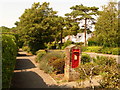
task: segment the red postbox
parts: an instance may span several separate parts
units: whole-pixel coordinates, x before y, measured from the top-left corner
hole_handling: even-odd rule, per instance
[[[71,54],[72,58],[71,57],[72,61],[71,60],[72,64],[72,68],[75,68],[79,65],[80,61],[80,49],[72,49],[72,56]]]

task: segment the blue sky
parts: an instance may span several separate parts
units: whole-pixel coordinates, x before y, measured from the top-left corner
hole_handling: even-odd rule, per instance
[[[63,16],[64,16],[65,13],[71,12],[70,7],[73,6],[82,4],[86,6],[95,6],[101,8],[101,6],[106,5],[107,5],[107,3],[111,0],[0,0],[1,1],[0,4],[0,26],[5,26],[10,28],[16,26],[13,24],[17,21],[19,21],[19,17],[23,14],[25,9],[30,8],[33,3],[35,2],[39,2],[41,3],[46,2],[50,2],[50,7],[54,8],[52,9],[58,11],[58,15]]]

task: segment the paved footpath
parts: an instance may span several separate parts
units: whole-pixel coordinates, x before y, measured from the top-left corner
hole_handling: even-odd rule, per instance
[[[16,61],[16,66],[15,68],[13,77],[12,82],[11,88],[60,88],[54,80],[50,75],[45,73],[41,70],[38,67],[37,62],[36,64],[34,60],[35,58],[34,54],[33,56],[27,55],[27,53],[22,51],[21,49],[18,53],[19,53],[19,54]]]

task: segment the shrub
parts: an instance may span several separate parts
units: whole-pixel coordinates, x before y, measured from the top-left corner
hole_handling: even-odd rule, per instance
[[[97,42],[95,41],[88,41],[88,46],[92,46],[97,45]]]
[[[64,68],[65,62],[63,58],[59,58],[55,60],[49,65],[52,66],[53,66],[54,70],[58,72],[56,73],[63,73],[64,72]]]
[[[64,63],[65,65],[64,58],[65,57],[64,53],[63,53],[59,51],[54,51],[47,53],[43,55],[42,54],[38,55],[39,53],[36,55],[40,57],[39,58],[40,69],[43,69],[45,72],[50,73],[56,71],[59,73],[62,73],[64,70]]]
[[[95,60],[94,58],[94,62],[98,64],[98,65],[102,65],[105,66],[103,65],[113,66],[117,64],[116,61],[116,59],[111,57],[99,56],[97,56]]]
[[[76,45],[83,46],[85,44],[82,42],[78,42],[80,43],[73,43]]]
[[[75,70],[80,73],[80,79],[83,80],[84,80],[90,77],[91,75],[90,71],[91,73],[92,71],[92,76],[98,75],[99,73],[99,68],[98,68],[96,63],[84,63],[86,64],[82,64],[77,68]],[[94,68],[94,69],[91,68],[95,67]]]
[[[112,50],[112,54],[115,55],[120,55],[120,48],[113,48]]]
[[[82,52],[87,51],[87,47],[83,46],[82,45],[81,50]]]
[[[105,74],[102,74],[103,78],[100,82],[99,82],[102,88],[119,88],[120,90],[120,74],[118,68],[119,70],[119,64],[117,64],[115,58],[107,57],[103,57],[97,56],[97,58],[95,62],[99,65],[99,67],[100,69],[101,67],[100,72]]]
[[[115,68],[117,65],[115,58],[110,57],[98,56],[97,56],[96,60],[94,57],[93,62],[99,65],[99,72],[100,70],[99,74],[103,74],[104,73],[105,74],[110,71],[109,68],[112,68],[110,67]]]
[[[98,45],[98,42],[97,42],[95,37],[92,37],[88,39],[88,46],[94,46]]]
[[[100,51],[102,47],[98,46],[89,46],[91,47],[87,47],[87,51],[90,52],[96,52]]]
[[[44,55],[47,53],[43,50],[39,50],[37,53],[37,55],[35,59],[36,62],[39,62],[43,56]]]
[[[69,40],[63,44],[62,49],[66,49],[64,48],[72,44],[72,41],[69,41]]]
[[[103,54],[112,54],[112,50],[111,52],[112,48],[108,47],[103,47],[101,51]]]
[[[25,51],[30,52],[30,48],[28,46],[24,46],[21,48]]]
[[[13,71],[15,66],[17,51],[17,46],[15,42],[15,37],[12,35],[2,35],[2,87],[5,88],[10,88],[11,80],[13,73]]]
[[[90,62],[91,60],[90,56],[88,54],[82,53],[81,62],[83,64]]]
[[[107,54],[120,55],[120,48],[118,47],[114,48],[110,47],[106,47],[96,46],[92,46],[84,47],[85,46],[81,47],[82,51],[85,52],[91,52],[100,53]]]
[[[99,82],[102,88],[109,88],[116,89],[120,89],[120,74],[117,69],[116,69],[112,67],[107,68],[110,70],[105,74],[103,75],[103,79]]]
[[[93,58],[93,62],[82,64],[77,68],[75,70],[80,73],[80,79],[83,80],[87,79],[88,78],[92,77],[96,75],[102,75],[102,80],[99,82],[101,86],[100,88],[113,88],[120,89],[120,72],[119,74],[120,65],[115,62],[117,61],[113,58],[109,57],[98,56],[95,58]],[[90,75],[91,70],[92,72]]]

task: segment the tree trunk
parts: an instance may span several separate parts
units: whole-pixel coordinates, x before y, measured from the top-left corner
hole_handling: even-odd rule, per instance
[[[61,38],[60,42],[61,40],[60,47],[61,50],[62,45],[63,42],[62,41],[63,30],[61,28],[61,34],[60,38],[61,36],[60,40]]]
[[[62,38],[63,30],[61,28],[61,45],[62,43]]]
[[[84,42],[84,46],[86,46],[86,33],[87,29],[86,31],[87,27],[87,19],[85,17],[85,28],[84,32],[85,36],[84,35],[85,41]]]

